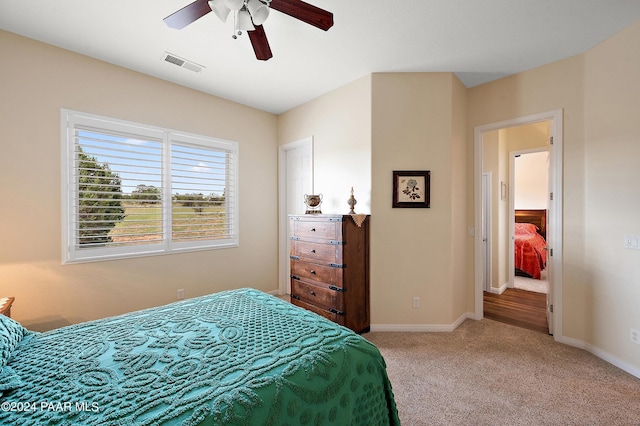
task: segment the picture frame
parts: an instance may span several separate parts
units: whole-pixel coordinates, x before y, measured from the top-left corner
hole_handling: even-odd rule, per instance
[[[392,208],[430,208],[430,170],[423,171],[393,171],[393,195]]]

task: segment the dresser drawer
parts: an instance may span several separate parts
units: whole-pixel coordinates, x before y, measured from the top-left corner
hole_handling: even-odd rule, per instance
[[[291,260],[291,274],[300,278],[324,283],[327,287],[330,285],[342,287],[343,279],[342,280],[343,272],[343,268],[325,265],[298,260]]]
[[[342,253],[342,245],[336,244],[321,243],[295,240],[291,240],[291,255],[307,259],[313,261],[325,263],[334,263],[338,264],[341,263]]]
[[[314,305],[324,307],[328,309],[333,308],[337,311],[344,311],[343,302],[343,292],[300,281],[292,278],[291,283],[291,294]]]
[[[345,325],[345,318],[344,314],[335,313],[321,308],[305,302],[306,301],[295,299],[293,296],[291,301],[293,305],[301,307],[306,309],[317,314],[334,322],[340,325]]]
[[[326,220],[322,221],[314,220],[306,220],[302,219],[300,220],[292,220],[292,231],[291,235],[293,235],[297,238],[306,239],[313,239],[332,240],[341,241],[341,228],[342,222],[338,221],[332,221]]]

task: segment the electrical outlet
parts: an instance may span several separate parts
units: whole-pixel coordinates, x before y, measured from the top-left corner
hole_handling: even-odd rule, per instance
[[[638,344],[640,344],[640,330],[635,329],[631,328],[630,331],[630,338],[631,342]]]
[[[177,299],[180,300],[184,299],[185,293],[184,294],[184,289],[178,289],[177,292]]]
[[[640,236],[636,235],[626,234],[624,236],[624,249],[640,250]]]
[[[418,297],[413,297],[412,302],[412,307],[415,308],[419,308],[420,306],[420,298]]]

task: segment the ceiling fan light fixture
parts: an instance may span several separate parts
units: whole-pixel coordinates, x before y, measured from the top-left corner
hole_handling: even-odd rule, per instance
[[[260,0],[247,0],[247,8],[250,14],[255,25],[261,25],[265,22],[269,15],[270,9],[267,4]]]
[[[231,9],[226,6],[222,0],[210,0],[208,3],[210,7],[215,14],[222,22],[226,22],[228,16],[231,11]]]
[[[244,8],[237,12],[237,29],[241,31],[251,31],[255,30],[255,28],[251,18],[250,14],[246,8]]]
[[[239,11],[239,10],[243,8],[244,4],[244,0],[223,0],[225,6],[231,10]]]

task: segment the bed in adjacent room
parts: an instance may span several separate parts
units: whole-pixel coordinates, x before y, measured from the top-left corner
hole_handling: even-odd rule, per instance
[[[516,275],[525,276],[536,279],[541,279],[541,272],[545,269],[547,260],[546,243],[546,210],[515,210],[515,217],[514,240],[514,255],[515,271]]]
[[[400,424],[384,361],[377,348],[362,337],[315,314],[253,289],[240,289],[182,301],[164,306],[70,326],[42,333],[28,331],[10,318],[0,317],[0,405],[0,424],[25,425],[217,425],[354,424],[371,425]]]

